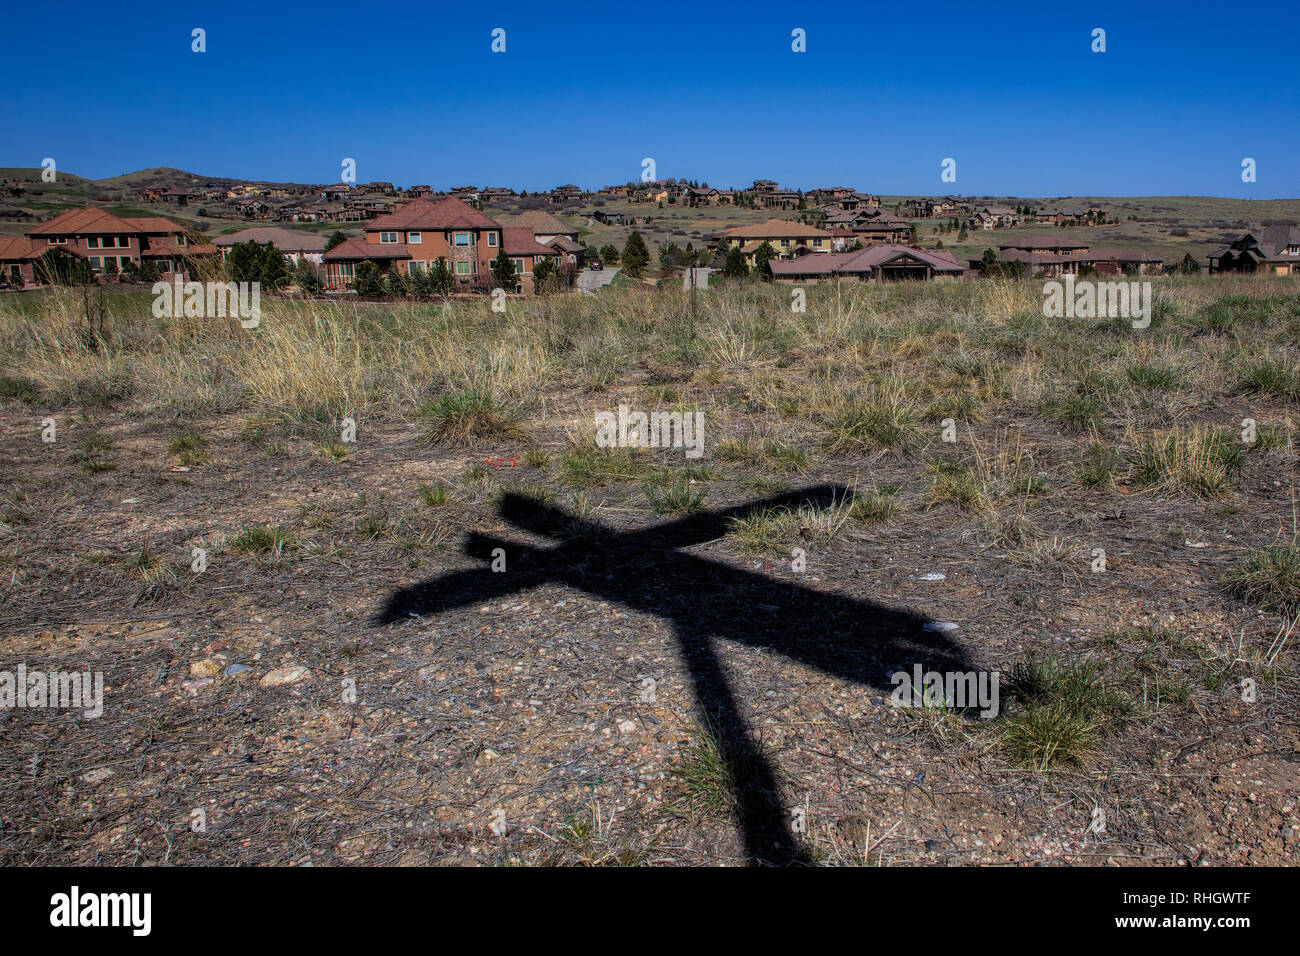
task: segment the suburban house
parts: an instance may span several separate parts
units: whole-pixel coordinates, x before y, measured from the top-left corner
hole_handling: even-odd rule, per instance
[[[1022,217],[1013,209],[1005,207],[984,207],[976,212],[968,221],[970,228],[987,230],[1001,227],[1009,227],[1021,225]]]
[[[1089,250],[1089,244],[1059,236],[1043,235],[1021,240],[1000,244],[998,250],[1019,250],[1032,253],[1058,255],[1069,257],[1085,257]]]
[[[860,218],[854,221],[849,227],[864,244],[892,244],[905,243],[910,239],[912,228],[908,222],[892,217],[880,215]]]
[[[1163,274],[1165,270],[1162,257],[1147,253],[1117,250],[1093,250],[1089,254],[1093,268],[1100,274],[1125,274],[1156,275]]]
[[[549,201],[553,204],[562,204],[569,201],[581,199],[582,191],[580,187],[572,184],[567,184],[554,188],[549,197]]]
[[[443,259],[463,287],[490,288],[491,264],[501,250],[502,226],[458,199],[446,198],[439,201],[413,200],[392,213],[372,220],[366,225],[364,237],[351,238],[325,253],[323,259],[326,267],[325,286],[333,291],[344,290],[354,280],[357,266],[368,259],[385,270],[392,269],[401,274],[408,274],[413,270],[428,270],[437,259]]]
[[[1082,269],[1093,264],[1088,244],[1056,236],[1043,236],[999,245],[997,258],[1000,263],[1021,262],[1025,268],[1025,276],[1057,277],[1067,274],[1078,275]],[[971,260],[972,267],[977,267],[983,260]]]
[[[1300,275],[1300,229],[1290,225],[1269,226],[1259,232],[1247,233],[1231,243],[1227,248],[1209,255],[1209,270],[1211,274],[1222,272],[1269,272],[1279,275]]]
[[[526,226],[507,226],[502,229],[503,237],[503,246],[507,255],[511,258],[517,280],[516,287],[509,291],[531,293],[535,290],[533,274],[538,264],[548,259],[558,264],[559,254],[556,250],[537,241],[531,229]]]
[[[866,282],[881,282],[907,280],[935,280],[960,278],[966,270],[947,250],[925,250],[899,245],[881,245],[859,251],[803,256],[795,259],[771,262],[770,266],[774,279],[785,282],[797,282],[833,279]]]
[[[719,240],[741,243],[740,247],[750,265],[754,265],[754,254],[766,241],[775,249],[780,259],[787,259],[811,253],[831,254],[833,239],[832,234],[824,230],[793,221],[772,218],[763,222],[732,227],[717,234]]]
[[[49,247],[58,246],[84,253],[91,268],[96,274],[119,274],[130,263],[137,267],[146,261],[152,261],[164,272],[185,272],[185,260],[217,254],[215,246],[190,244],[181,225],[163,218],[121,218],[94,206],[66,212],[27,231],[28,237]]]
[[[517,193],[513,189],[502,187],[487,187],[479,192],[479,199],[482,204],[496,204],[509,202],[517,198]]]
[[[51,249],[71,258],[85,260],[86,254],[74,246],[52,246],[44,241],[24,236],[12,237],[0,237],[0,280],[13,287],[22,288],[41,284],[48,278],[42,274],[41,259]]]
[[[340,201],[349,196],[352,190],[350,186],[346,184],[335,184],[321,188],[318,193],[319,198],[327,202],[333,202]]]
[[[537,243],[550,247],[565,263],[581,267],[585,246],[578,240],[579,230],[544,210],[528,210],[517,216],[508,226],[513,227],[530,229]]]
[[[797,209],[802,201],[802,196],[798,191],[776,189],[762,194],[761,203],[766,208]]]
[[[1084,222],[1087,218],[1088,212],[1084,210],[1074,209],[1041,209],[1034,214],[1034,222],[1039,223],[1051,223],[1058,226],[1069,225],[1076,225]]]
[[[273,245],[280,251],[296,266],[304,259],[317,266],[321,265],[327,239],[322,236],[281,227],[270,226],[250,228],[218,238],[213,242],[225,259],[234,245],[252,241],[264,245]]]
[[[592,215],[597,222],[608,225],[620,225],[624,223],[626,218],[623,213],[619,212],[602,210],[597,209]]]

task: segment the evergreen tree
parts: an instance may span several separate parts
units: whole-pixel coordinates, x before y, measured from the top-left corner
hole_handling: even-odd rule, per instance
[[[493,261],[491,268],[492,275],[497,287],[509,292],[514,292],[517,282],[514,265],[511,259],[502,248],[498,255]]]
[[[733,247],[728,251],[723,271],[725,276],[736,278],[743,278],[747,276],[749,271],[746,258],[738,245]]]
[[[620,254],[616,246],[611,243],[600,248],[597,258],[599,258],[606,267],[618,264],[620,260]]]
[[[335,231],[329,238],[325,247],[325,251],[329,251],[347,240],[346,235],[340,231]]]
[[[533,278],[534,294],[540,294],[551,291],[551,287],[555,285],[558,280],[558,274],[554,260],[549,257],[534,265]]]
[[[772,277],[769,262],[778,257],[777,250],[766,240],[754,253],[755,265],[755,272],[765,281],[770,281]]]
[[[650,256],[642,236],[634,230],[627,240],[621,256],[623,266],[628,275],[635,278],[639,278],[650,261]]]

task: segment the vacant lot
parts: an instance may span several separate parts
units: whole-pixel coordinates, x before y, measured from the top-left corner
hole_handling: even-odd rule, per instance
[[[791,289],[759,284],[710,288],[691,302],[678,288],[610,287],[597,296],[510,300],[504,315],[477,301],[362,306],[266,299],[259,328],[228,319],[155,319],[141,294],[112,295],[102,335],[87,336],[81,298],[65,293],[0,300],[0,671],[102,671],[103,716],[65,709],[0,710],[0,863],[1023,863],[1280,864],[1297,860],[1298,750],[1295,616],[1300,607],[1296,496],[1300,289],[1284,279],[1157,279],[1153,322],[1044,319],[1041,283],[809,287],[806,312],[791,311]],[[594,416],[620,408],[703,414],[703,452],[596,447]],[[890,675],[917,667],[999,674],[997,716],[946,700],[896,707]]]

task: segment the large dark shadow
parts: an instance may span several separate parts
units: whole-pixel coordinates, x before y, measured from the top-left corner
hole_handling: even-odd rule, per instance
[[[536,548],[471,532],[464,552],[485,562],[481,569],[456,572],[395,591],[374,618],[374,624],[389,624],[415,616],[434,615],[549,583],[564,583],[623,606],[671,620],[705,726],[730,768],[738,821],[752,863],[781,865],[808,861],[790,830],[774,772],[746,724],[713,643],[718,638],[767,649],[824,672],[880,690],[893,690],[888,674],[921,663],[926,670],[963,671],[972,669],[964,649],[944,635],[925,630],[925,617],[862,600],[818,592],[799,585],[685,553],[683,549],[718,538],[728,532],[730,519],[768,508],[832,505],[850,495],[844,487],[823,485],[620,534],[520,496],[506,495],[500,507],[501,517],[518,527],[556,541],[552,548]],[[500,574],[489,569],[495,548],[504,548],[508,569]]]

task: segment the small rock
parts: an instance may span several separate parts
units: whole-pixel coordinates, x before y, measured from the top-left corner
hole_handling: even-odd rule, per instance
[[[253,669],[250,666],[242,664],[232,664],[227,667],[224,672],[225,676],[232,677],[240,675],[251,671]]]
[[[95,784],[107,779],[113,775],[114,771],[108,768],[98,768],[88,772],[81,778],[88,783]]]
[[[196,695],[198,690],[214,683],[214,679],[209,677],[198,680],[184,682],[183,687],[192,695]]]
[[[627,734],[635,731],[637,726],[633,720],[627,719],[617,722],[617,728],[621,734]]]
[[[936,581],[943,580],[947,577],[944,573],[938,572],[930,572],[920,576],[919,580],[924,581]]]
[[[312,675],[309,669],[300,665],[293,665],[274,669],[263,676],[259,682],[260,686],[267,687],[290,685],[306,680],[310,680]]]
[[[959,625],[953,622],[943,621],[928,621],[923,627],[924,631],[932,633],[949,634],[956,633],[959,629]]]
[[[190,673],[192,677],[198,679],[215,677],[219,674],[221,669],[219,663],[211,658],[193,662],[190,666]]]

